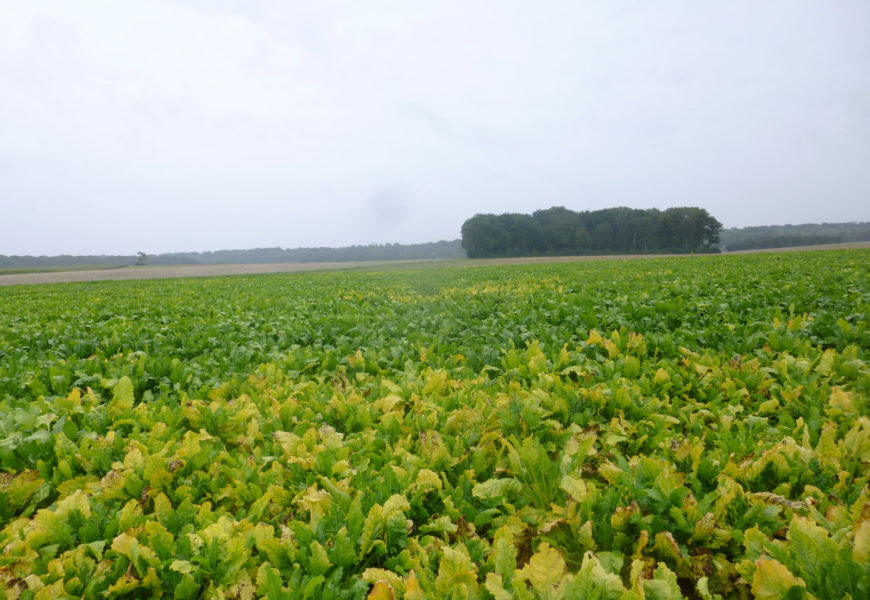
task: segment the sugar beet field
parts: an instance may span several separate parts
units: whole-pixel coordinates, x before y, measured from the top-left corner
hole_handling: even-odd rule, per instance
[[[821,252],[362,272],[341,272],[5,287],[0,295],[0,598],[409,598],[673,599],[680,598],[870,598],[870,249]]]

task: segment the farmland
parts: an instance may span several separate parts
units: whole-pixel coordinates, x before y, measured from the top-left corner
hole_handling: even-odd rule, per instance
[[[437,598],[819,598],[870,598],[870,325],[870,250],[349,272],[333,272],[5,287],[0,292],[0,595],[22,598]]]

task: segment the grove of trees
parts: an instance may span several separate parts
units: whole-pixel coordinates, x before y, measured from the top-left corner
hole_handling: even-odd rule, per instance
[[[575,212],[564,207],[554,207],[536,211],[532,215],[513,213],[499,214],[477,214],[462,225],[462,245],[469,258],[515,256],[632,253],[667,253],[718,252],[717,245],[722,224],[703,209],[694,207],[671,208],[663,211],[656,209],[634,209],[623,207],[592,211]]]

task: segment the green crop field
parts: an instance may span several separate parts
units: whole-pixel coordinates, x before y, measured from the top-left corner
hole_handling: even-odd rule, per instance
[[[370,272],[346,272],[6,287],[0,291],[0,596],[10,598],[496,598],[634,599],[717,598],[870,598],[870,250],[823,252]]]

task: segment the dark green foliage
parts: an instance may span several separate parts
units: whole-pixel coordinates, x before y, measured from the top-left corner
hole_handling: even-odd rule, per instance
[[[565,255],[615,253],[681,253],[714,251],[722,225],[705,210],[693,207],[673,208],[662,211],[655,209],[641,210],[622,207],[595,211],[574,212],[563,207],[554,207],[531,214],[477,215],[465,222],[462,228],[462,245],[470,258],[510,256]]]

